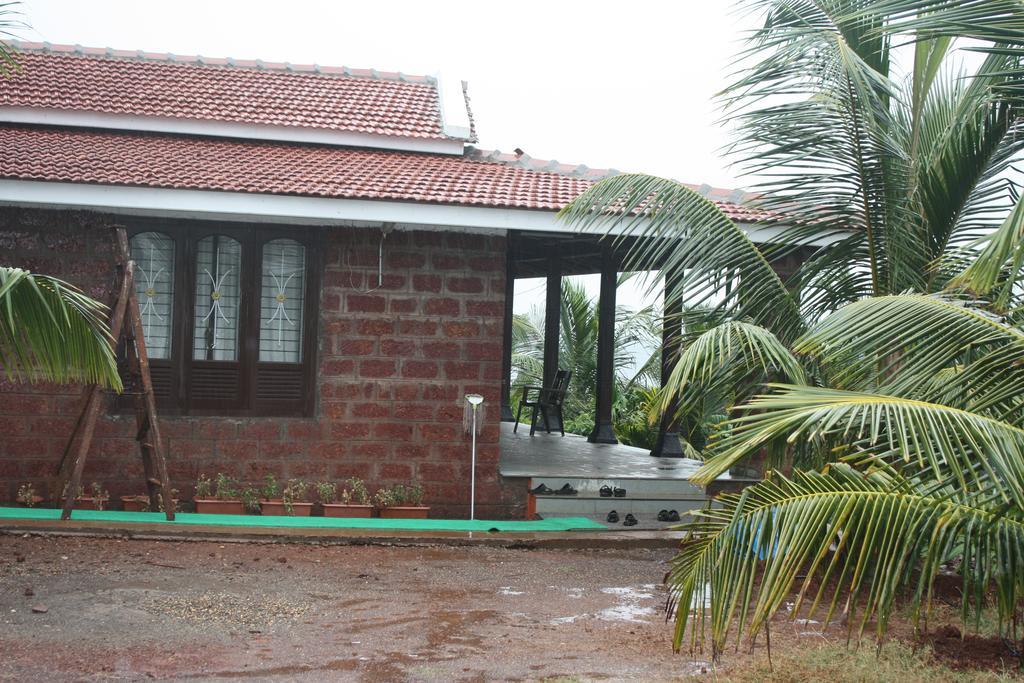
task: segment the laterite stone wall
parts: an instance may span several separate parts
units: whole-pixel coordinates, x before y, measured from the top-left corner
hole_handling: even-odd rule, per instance
[[[196,475],[221,472],[255,483],[266,474],[309,479],[363,477],[371,488],[416,480],[423,484],[434,516],[464,516],[468,507],[469,439],[462,426],[464,393],[481,393],[487,400],[483,431],[478,440],[478,516],[522,517],[525,504],[525,482],[498,477],[502,333],[505,275],[505,238],[443,231],[392,232],[385,239],[383,277],[378,281],[378,230],[325,227],[324,269],[320,304],[317,405],[314,418],[233,418],[162,416],[172,483],[189,500]],[[108,225],[131,220],[87,212],[0,208],[0,263],[62,277],[109,304],[113,288],[112,235]],[[0,501],[12,502],[19,484],[30,481],[43,491],[56,469],[80,406],[81,387],[29,386],[1,382],[0,387]],[[83,479],[102,483],[114,496],[143,491],[141,464],[134,438],[134,415],[116,415],[109,408],[100,420]]]

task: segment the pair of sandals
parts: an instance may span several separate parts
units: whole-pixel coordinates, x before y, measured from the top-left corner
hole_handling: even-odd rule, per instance
[[[621,498],[626,496],[626,490],[622,488],[613,488],[606,485],[599,488],[599,493],[600,497],[619,497]]]
[[[680,521],[680,517],[679,513],[675,510],[660,510],[657,516],[658,521],[669,522],[675,522]]]
[[[541,495],[574,496],[579,492],[568,483],[559,489],[555,490],[542,483],[533,489],[529,490],[532,495]]]
[[[623,521],[623,526],[635,526],[638,522],[632,513],[627,513]],[[606,521],[610,523],[618,523],[619,517],[617,511],[613,510],[607,514]]]

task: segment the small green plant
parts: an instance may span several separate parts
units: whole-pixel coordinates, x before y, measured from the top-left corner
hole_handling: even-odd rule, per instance
[[[203,474],[200,474],[195,485],[195,498],[200,499],[210,499],[213,494],[213,483],[210,478]]]
[[[286,512],[290,515],[294,513],[294,503],[299,502],[304,502],[309,486],[307,482],[297,479],[289,479],[282,492],[282,501]]]
[[[36,494],[33,485],[29,483],[25,483],[18,488],[16,500],[26,507],[33,507],[36,502]]]
[[[237,480],[222,473],[218,473],[215,482],[215,497],[219,500],[225,501],[228,500],[239,500],[239,492]]]
[[[171,488],[170,493],[173,511],[178,512],[178,502],[179,492],[177,489]],[[166,512],[165,508],[164,499],[162,493],[158,493],[157,497],[159,509],[160,512]],[[147,511],[148,509],[148,498],[147,500]]]
[[[260,494],[264,500],[277,500],[281,495],[281,486],[273,473],[267,473],[264,478],[264,482]]]
[[[83,486],[79,486],[75,495],[75,499],[79,499],[85,496],[85,490]],[[64,484],[61,494],[61,498],[62,500],[66,499],[68,492],[68,487],[70,486],[70,482]]]
[[[421,505],[423,497],[423,490],[421,485],[415,484],[407,486],[402,484],[397,484],[391,487],[379,490],[374,497],[375,504],[379,507],[386,507],[405,506],[418,507]]]
[[[373,504],[379,508],[391,507],[397,504],[393,488],[381,488],[373,496]]]
[[[419,484],[414,484],[405,488],[405,504],[416,507],[421,506],[424,494],[422,486]]]
[[[109,498],[109,492],[102,487],[98,482],[93,482],[90,487],[94,505],[97,510],[103,510]]]
[[[241,492],[241,501],[246,512],[252,514],[256,514],[260,512],[259,492],[253,486],[246,486]]]
[[[331,504],[336,502],[338,498],[337,484],[327,481],[322,481],[315,484],[315,486],[319,501],[323,504]]]
[[[369,505],[371,497],[363,480],[357,477],[353,477],[346,480],[341,495],[342,503],[347,505],[354,501],[357,505]]]

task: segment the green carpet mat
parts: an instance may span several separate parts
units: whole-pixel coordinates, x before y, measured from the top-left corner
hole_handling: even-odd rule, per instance
[[[163,513],[147,512],[73,510],[72,520],[126,523],[159,523],[173,525],[198,525],[267,528],[358,529],[380,530],[514,532],[553,532],[583,529],[605,529],[603,525],[583,517],[556,518],[534,521],[407,519],[305,517],[176,513],[175,522],[168,522]],[[61,510],[48,508],[0,508],[0,520],[59,520]]]

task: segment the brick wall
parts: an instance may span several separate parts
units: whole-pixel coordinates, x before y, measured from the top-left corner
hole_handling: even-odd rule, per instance
[[[462,433],[463,395],[472,391],[484,395],[488,409],[478,445],[478,507],[480,516],[522,516],[526,486],[519,480],[503,481],[497,476],[505,238],[450,232],[392,232],[385,238],[383,283],[377,277],[379,231],[370,229],[326,228],[319,345],[316,417],[310,419],[162,417],[173,485],[188,499],[196,476],[220,471],[254,483],[266,474],[309,479],[363,477],[371,488],[418,479],[436,516],[464,516],[468,505],[469,435]],[[62,277],[107,302],[111,293],[111,235],[107,224],[126,221],[88,212],[1,209],[0,218],[0,262]],[[5,383],[0,386],[0,500],[12,501],[18,484],[29,480],[42,487],[55,470],[79,408],[80,387],[15,386]],[[133,437],[134,417],[107,412],[100,421],[84,475],[86,482],[99,481],[115,495],[142,491],[141,464]]]

